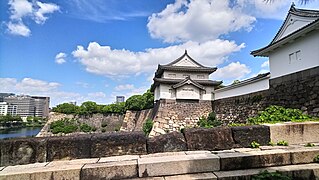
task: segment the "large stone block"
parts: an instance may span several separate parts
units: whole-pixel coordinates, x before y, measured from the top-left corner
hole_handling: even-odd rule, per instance
[[[149,138],[147,142],[147,149],[148,153],[168,152],[177,151],[183,151],[187,150],[186,140],[185,139],[182,133],[174,132],[168,134],[156,136],[152,138]]]
[[[47,149],[47,161],[50,161],[62,159],[73,159],[88,158],[90,157],[91,139],[91,135],[81,135],[77,136],[73,136],[57,137],[52,137],[48,138]]]
[[[270,150],[266,151],[252,151],[242,152],[228,153],[224,153],[218,154],[219,158],[220,156],[221,170],[236,170],[253,168],[257,168],[273,166],[279,166],[291,164],[291,159],[290,154],[291,153],[284,150]]]
[[[124,155],[145,154],[147,153],[146,148],[146,138],[142,132],[131,132],[129,133],[123,132],[119,133],[97,134],[92,137],[91,157],[104,157],[109,156]]]
[[[185,133],[184,133],[187,143],[188,150],[218,150],[231,149],[234,145],[234,141],[232,135],[231,129],[227,127],[220,127],[216,128],[197,128],[185,129]]]
[[[268,126],[242,126],[240,127],[234,127],[230,128],[232,129],[233,136],[235,143],[238,147],[249,147],[251,143],[251,142],[255,141],[259,143],[261,145],[267,145],[270,141],[270,131]]]
[[[209,154],[205,153],[205,154],[181,155],[176,155],[159,157],[149,156],[144,156],[138,159],[138,167],[139,177],[157,176],[182,174],[193,173],[207,172],[218,171],[220,167],[219,158],[213,154]]]
[[[44,138],[20,138],[16,139],[0,140],[0,157],[1,161],[0,162],[0,166],[14,165],[21,164],[26,164],[38,162],[45,162],[46,160],[46,150],[47,140]]]
[[[203,180],[207,179],[212,180],[217,180],[217,177],[213,174],[215,173],[199,173],[197,174],[191,174],[181,175],[171,176],[167,176],[166,175],[165,180],[186,180],[184,179],[191,180]]]
[[[318,155],[319,155],[319,147],[317,146],[315,147],[307,147],[295,149],[290,150],[291,154],[292,165],[293,164],[301,164],[314,162],[314,158]]]
[[[270,129],[270,135],[271,141],[275,142],[275,143],[282,140],[288,141],[289,144],[298,144],[312,142],[317,142],[319,138],[319,122],[304,122],[302,123],[291,123],[271,124],[267,125]]]
[[[115,162],[101,163],[87,164],[82,168],[81,175],[81,179],[83,180],[110,179],[124,179],[138,177],[137,170],[138,170],[137,161],[135,160],[132,160],[128,161],[123,161]]]

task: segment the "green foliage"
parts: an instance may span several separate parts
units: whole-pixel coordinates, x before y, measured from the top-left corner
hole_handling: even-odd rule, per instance
[[[64,118],[64,119],[53,122],[50,125],[50,129],[53,134],[62,133],[68,134],[69,133],[76,132],[78,128],[78,126],[76,124],[75,120],[73,119]]]
[[[278,171],[274,172],[268,172],[266,169],[265,171],[261,171],[258,175],[254,175],[252,178],[252,180],[290,180],[292,179],[288,176],[284,175]]]
[[[145,123],[143,124],[143,128],[142,128],[145,135],[148,136],[148,135],[151,131],[153,126],[153,121],[151,119],[147,119]]]
[[[4,116],[0,116],[0,123],[13,122],[18,121],[22,122],[22,118],[19,116],[13,116],[8,114]]]
[[[271,141],[268,143],[268,145],[273,146],[275,146],[275,143]]]
[[[83,102],[79,108],[78,113],[80,115],[92,115],[92,114],[100,112],[99,110],[100,110],[99,106],[94,102],[90,101],[85,101],[87,102]]]
[[[313,161],[317,163],[319,163],[319,154],[315,156]]]
[[[288,142],[284,140],[280,140],[282,141],[277,142],[277,145],[280,146],[288,146]]]
[[[252,141],[250,145],[251,147],[252,148],[259,148],[260,146],[260,144],[258,142],[254,141],[253,142]]]
[[[258,116],[254,117],[248,118],[248,122],[252,124],[272,123],[282,122],[293,121],[302,121],[309,120],[311,117],[302,113],[302,111],[298,109],[285,108],[281,106],[277,106],[273,105],[268,107],[264,110],[265,111],[259,112]]]
[[[60,104],[55,107],[52,108],[53,113],[54,112],[57,112],[67,114],[73,114],[77,113],[77,112],[79,108],[79,107],[73,104],[67,103],[62,103],[64,104]]]
[[[92,127],[87,124],[84,123],[80,125],[80,130],[83,132],[91,132],[93,129],[93,127]]]
[[[222,123],[222,122],[216,119],[216,114],[213,112],[209,113],[209,114],[207,118],[203,117],[201,117],[197,123],[198,126],[206,128],[216,127],[221,125]]]
[[[304,147],[314,147],[316,145],[312,143],[308,143],[304,145],[306,146]]]
[[[151,90],[147,90],[143,95],[134,95],[127,99],[125,104],[125,108],[128,110],[139,110],[148,109],[153,107],[154,100],[154,96],[153,95],[150,91]]]
[[[116,103],[102,106],[101,109],[101,113],[105,114],[110,113],[117,113],[124,114],[125,112],[125,102],[120,102],[122,103]]]

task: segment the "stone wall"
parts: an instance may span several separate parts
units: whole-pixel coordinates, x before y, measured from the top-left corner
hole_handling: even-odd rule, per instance
[[[50,125],[52,122],[60,120],[65,118],[72,119],[74,118],[78,120],[79,123],[85,123],[97,129],[96,132],[101,132],[102,130],[102,123],[107,124],[107,126],[103,128],[105,132],[118,131],[123,123],[124,115],[115,113],[105,114],[101,114],[85,115],[87,116],[81,115],[81,116],[69,114],[71,115],[69,115],[58,113],[50,113],[48,122],[45,125],[38,134],[37,137],[57,136],[61,136],[61,134],[53,134],[49,131]],[[78,134],[81,132],[77,132],[74,134]]]
[[[127,110],[121,127],[121,131],[142,131],[142,129],[144,122],[148,119],[152,119],[153,109],[145,109],[147,110],[135,111]]]
[[[312,116],[319,116],[319,67],[315,67],[310,69],[277,78],[273,79],[270,79],[270,88],[266,90],[244,95],[221,99],[213,101],[213,107],[218,119],[222,120],[227,124],[233,122],[239,123],[240,122],[246,122],[247,117],[255,116],[260,111],[264,109],[270,105],[278,105],[283,106],[287,108],[295,108],[300,109],[304,112]]]
[[[318,142],[319,136],[318,130],[319,124],[317,121],[312,123],[289,123],[272,125],[256,126],[231,127],[205,128],[186,128],[183,133],[177,132],[168,133],[151,138],[147,138],[142,132],[129,132],[107,133],[66,136],[38,138],[23,138],[0,140],[0,167],[9,165],[26,164],[40,162],[48,162],[56,160],[68,159],[95,158],[122,155],[141,155],[151,153],[202,150],[222,150],[243,147],[249,147],[251,142],[255,141],[263,145],[267,145],[270,140],[276,143],[280,140],[286,140],[290,144],[295,144],[313,142]],[[298,132],[298,142],[290,138],[291,134],[297,134],[294,132]]]
[[[212,110],[212,105],[211,101],[190,101],[184,100],[186,101],[172,100],[160,100],[156,103],[158,107],[157,113],[153,119],[154,123],[153,128],[149,136],[155,136],[160,134],[164,134],[168,132],[179,131],[186,127],[192,127],[197,126],[197,122],[198,122],[200,117],[204,116],[205,118]]]

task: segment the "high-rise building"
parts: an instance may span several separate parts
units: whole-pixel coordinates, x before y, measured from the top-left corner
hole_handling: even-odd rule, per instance
[[[123,96],[116,96],[116,103],[124,102],[125,101],[125,97]]]
[[[0,102],[4,102],[4,97],[6,97],[16,95],[12,93],[0,93]]]
[[[22,95],[20,96],[12,96],[4,97],[4,101],[8,103],[9,104],[15,105],[18,107],[17,110],[17,115],[19,115],[21,117],[35,116],[35,108],[36,110],[35,103],[35,99],[29,96]]]
[[[48,117],[49,113],[49,108],[50,98],[48,97],[32,96],[30,97],[34,99],[35,111],[35,116],[38,117]]]
[[[17,106],[15,105],[9,104],[6,102],[0,102],[0,115],[6,115],[8,114],[13,116],[17,115]]]

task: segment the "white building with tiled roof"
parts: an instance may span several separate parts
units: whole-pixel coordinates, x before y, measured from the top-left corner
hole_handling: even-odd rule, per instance
[[[164,65],[158,65],[157,71],[155,72],[154,83],[151,88],[151,91],[154,92],[154,100],[166,99],[179,100],[177,99],[192,100],[213,100],[215,87],[221,84],[221,81],[215,81],[209,80],[209,75],[217,70],[217,68],[206,67],[200,64],[190,57],[187,53],[187,50],[183,55],[174,61],[168,64]]]
[[[279,77],[304,70],[319,66],[319,10],[311,10],[299,9],[295,8],[293,3],[290,9],[286,18],[281,27],[270,44],[260,49],[251,52],[252,55],[256,56],[260,56],[269,57],[269,62],[271,75],[271,79]]]

